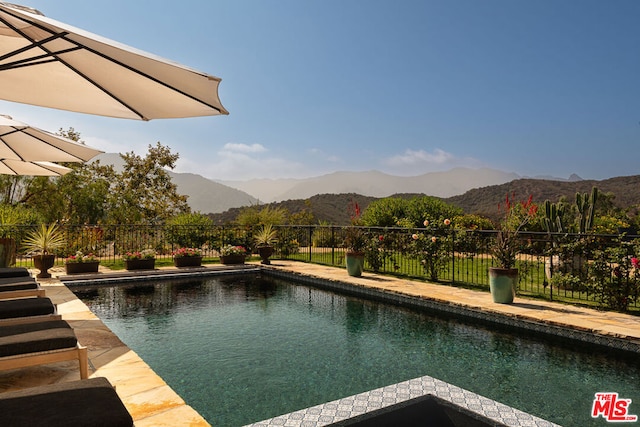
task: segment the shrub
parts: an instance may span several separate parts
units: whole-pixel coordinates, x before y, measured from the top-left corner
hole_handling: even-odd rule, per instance
[[[213,225],[213,221],[208,217],[200,213],[185,213],[176,216],[167,221],[165,232],[169,243],[177,245],[181,247],[195,247],[200,248],[208,241],[208,234]]]

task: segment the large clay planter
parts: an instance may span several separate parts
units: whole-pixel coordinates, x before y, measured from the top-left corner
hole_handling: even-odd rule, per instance
[[[518,269],[513,268],[509,269],[493,267],[489,269],[489,281],[491,294],[494,302],[499,303],[508,304],[513,302],[515,295],[516,287],[518,279]]]
[[[270,263],[269,257],[273,254],[274,250],[274,246],[260,246],[256,249],[258,249],[259,256],[261,257],[261,264],[269,265]]]
[[[220,258],[221,263],[226,265],[243,264],[245,263],[245,255],[221,255]]]
[[[347,252],[345,256],[346,267],[349,276],[358,277],[362,275],[364,268],[364,253],[360,252]]]
[[[90,273],[98,273],[99,261],[90,261],[92,262],[70,263],[65,264],[66,274]]]
[[[55,260],[55,255],[35,255],[32,257],[34,264],[35,268],[39,269],[40,273],[35,277],[40,278],[51,278],[51,274],[48,271],[49,268],[53,267]]]
[[[155,258],[150,259],[137,259],[125,260],[125,268],[128,270],[135,270],[154,269],[155,265]]]
[[[175,267],[194,267],[201,266],[203,256],[188,256],[184,257],[173,257]]]

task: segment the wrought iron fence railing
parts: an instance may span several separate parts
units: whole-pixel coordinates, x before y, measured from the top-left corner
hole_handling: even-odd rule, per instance
[[[591,234],[583,235],[536,233],[521,233],[516,266],[519,270],[519,292],[524,295],[595,305],[621,310],[638,307],[638,294],[640,287],[640,265],[636,257],[640,249],[640,236]],[[356,231],[364,238],[365,270],[480,289],[489,289],[488,270],[496,264],[490,253],[490,246],[496,235],[496,231],[451,229],[358,227]],[[254,251],[253,236],[256,230],[249,227],[223,226],[170,226],[108,225],[104,226],[64,225],[62,229],[66,239],[66,248],[55,253],[59,262],[78,251],[95,254],[105,263],[117,264],[125,253],[145,249],[155,249],[157,259],[171,259],[173,251],[181,247],[196,247],[201,249],[205,262],[216,262],[219,256],[219,249],[226,245],[239,245]],[[334,266],[344,266],[345,240],[349,227],[315,225],[311,226],[277,226],[278,237],[272,259],[289,259]],[[30,265],[30,254],[22,250],[21,243],[34,226],[4,226],[5,236],[14,238],[18,249],[17,262],[22,265]]]

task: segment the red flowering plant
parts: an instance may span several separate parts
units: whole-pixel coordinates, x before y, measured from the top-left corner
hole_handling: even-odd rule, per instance
[[[76,263],[80,263],[93,262],[98,261],[98,258],[92,253],[86,254],[86,255],[81,251],[77,251],[75,255],[71,255],[66,258],[65,257],[64,263],[67,264]]]
[[[201,256],[201,252],[200,249],[195,248],[181,247],[181,248],[174,250],[172,254],[174,258],[191,257],[197,257]]]
[[[239,255],[246,255],[246,249],[242,246],[226,245],[220,249],[220,256]]]
[[[504,206],[498,205],[498,210],[502,213],[503,217],[499,224],[498,231],[491,250],[492,256],[500,268],[510,269],[515,267],[516,257],[520,250],[522,244],[520,234],[526,227],[537,216],[538,206],[532,202],[532,194],[526,201],[514,202],[507,193]]]
[[[145,249],[140,251],[127,252],[121,257],[125,260],[148,259],[155,259],[156,254],[155,250],[151,249]]]
[[[351,222],[351,226],[344,228],[344,246],[348,254],[349,253],[363,253],[367,242],[367,238],[362,227],[361,215],[361,211],[358,203],[352,201],[349,205],[349,213]]]

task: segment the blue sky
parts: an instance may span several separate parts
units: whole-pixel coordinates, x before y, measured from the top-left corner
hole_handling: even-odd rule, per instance
[[[633,0],[437,0],[380,1],[376,0],[183,0],[179,2],[137,1],[25,0],[22,4],[39,9],[46,16],[223,78],[218,92],[230,116],[161,120],[143,122],[84,115],[0,101],[0,113],[51,131],[74,126],[87,144],[108,152],[146,153],[147,146],[159,141],[181,155],[176,171],[197,173],[212,179],[239,180],[254,178],[303,178],[339,171],[378,170],[396,175],[415,175],[459,167],[488,167],[527,176],[568,177],[572,172],[588,180],[640,174],[640,2]]]

